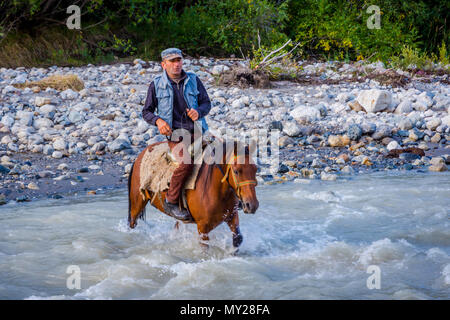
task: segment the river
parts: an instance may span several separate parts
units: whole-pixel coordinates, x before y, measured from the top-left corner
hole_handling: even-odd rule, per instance
[[[131,230],[127,227],[127,194],[125,189],[102,194],[40,200],[27,203],[10,203],[0,207],[0,299],[450,299],[450,173],[389,173],[379,172],[340,179],[336,181],[302,180],[282,184],[257,186],[257,193],[261,205],[255,215],[239,214],[244,241],[238,253],[234,256],[229,228],[224,224],[210,233],[210,248],[206,252],[199,246],[195,225],[182,225],[178,231],[174,229],[174,220],[148,207],[146,221],[139,220],[138,228]]]

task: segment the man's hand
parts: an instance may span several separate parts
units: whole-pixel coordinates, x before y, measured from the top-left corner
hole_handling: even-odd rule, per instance
[[[167,136],[172,134],[172,131],[170,127],[167,122],[160,118],[156,122],[156,124],[159,130],[162,135],[166,135]]]
[[[187,109],[186,108],[187,114],[189,117],[190,118],[194,121],[198,120],[199,116],[198,112],[194,109]]]

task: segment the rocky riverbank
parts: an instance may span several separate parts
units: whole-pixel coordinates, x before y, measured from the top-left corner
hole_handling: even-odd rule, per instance
[[[246,62],[234,60],[185,59],[185,70],[194,71],[203,81],[212,101],[212,108],[207,120],[211,129],[218,134],[232,128],[234,137],[259,129],[280,130],[280,163],[275,167],[261,163],[258,175],[260,182],[273,183],[298,179],[336,180],[341,176],[376,170],[395,170],[446,171],[450,160],[450,90],[448,74],[411,74],[400,71],[386,70],[381,63],[371,64],[313,63],[301,62],[305,81],[298,83],[287,81],[273,82],[270,89],[223,87],[217,85],[219,76],[238,65],[245,66]],[[158,63],[136,59],[134,63],[73,68],[68,67],[0,69],[0,203],[11,201],[26,201],[43,197],[61,197],[70,193],[94,193],[104,189],[126,186],[127,176],[134,158],[147,145],[165,138],[143,120],[141,114],[149,83],[162,70]],[[17,89],[13,84],[35,81],[57,74],[75,74],[84,82],[84,89],[79,91],[32,88]],[[384,82],[393,72],[409,81]],[[375,74],[381,77],[366,77]]]

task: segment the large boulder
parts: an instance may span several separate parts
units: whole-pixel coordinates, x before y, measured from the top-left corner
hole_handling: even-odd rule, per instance
[[[392,96],[389,91],[374,89],[369,90],[361,91],[357,98],[358,103],[364,108],[367,113],[372,113],[379,112],[384,110],[390,106],[392,102]]]

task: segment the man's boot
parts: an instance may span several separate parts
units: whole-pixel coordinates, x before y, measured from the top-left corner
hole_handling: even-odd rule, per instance
[[[189,212],[185,209],[180,209],[178,205],[179,204],[175,204],[168,202],[165,198],[164,203],[164,212],[175,218],[182,221],[193,221],[193,219]]]

